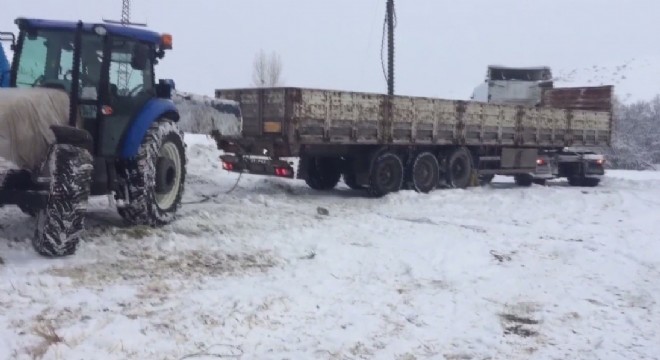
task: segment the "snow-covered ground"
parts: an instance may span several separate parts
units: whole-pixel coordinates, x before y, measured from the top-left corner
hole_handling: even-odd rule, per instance
[[[506,178],[497,178],[492,186],[465,190],[440,190],[426,196],[407,191],[377,199],[368,199],[343,187],[331,193],[315,193],[299,181],[243,175],[237,188],[228,195],[238,176],[220,170],[215,145],[203,136],[188,137],[189,177],[180,220],[161,229],[126,228],[104,198],[93,199],[86,238],[75,257],[53,260],[39,258],[28,243],[35,222],[12,206],[0,210],[0,359],[209,359],[224,356],[245,359],[652,359],[660,357],[660,223],[660,172],[610,171],[599,188],[573,188],[557,181],[546,187],[517,188]]]

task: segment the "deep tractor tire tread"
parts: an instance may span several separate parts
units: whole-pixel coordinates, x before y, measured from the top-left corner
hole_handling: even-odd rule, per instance
[[[140,146],[135,158],[125,162],[125,179],[127,183],[128,196],[129,202],[123,207],[119,207],[118,212],[129,224],[134,225],[159,226],[167,224],[174,220],[175,214],[181,204],[181,199],[183,195],[186,175],[186,160],[184,138],[184,134],[172,120],[162,119],[153,123],[148,130]],[[175,145],[179,153],[181,166],[180,173],[180,180],[175,200],[169,208],[161,210],[156,201],[156,165],[162,147],[168,141]],[[120,187],[117,191],[117,199],[126,199],[126,189]]]
[[[311,188],[318,191],[326,191],[334,189],[341,179],[341,171],[339,161],[333,158],[319,157],[310,157],[303,160],[307,162],[307,176],[305,180],[306,184]]]
[[[439,163],[435,155],[429,152],[423,152],[416,156],[410,168],[409,178],[411,179],[412,189],[421,193],[428,193],[436,188],[439,184],[440,168]],[[424,166],[430,168],[430,174],[426,174],[427,178],[420,178],[420,172]]]
[[[32,242],[33,247],[39,254],[49,257],[60,257],[75,254],[82,233],[84,229],[84,221],[88,199],[90,194],[90,187],[93,168],[92,155],[86,150],[72,145],[58,144],[53,146],[49,155],[48,166],[51,176],[50,193],[46,207],[38,212],[37,219],[37,227]]]
[[[447,183],[450,187],[464,189],[470,186],[474,167],[471,153],[466,148],[462,147],[456,149],[450,153],[447,159]],[[458,161],[462,162],[464,167],[466,167],[459,176],[453,173],[455,169],[455,165]]]
[[[386,195],[389,193],[398,191],[402,188],[405,174],[402,159],[396,154],[389,151],[385,151],[374,158],[369,176],[369,181],[368,194],[374,197],[381,197]],[[392,166],[395,171],[393,175],[394,177],[391,181],[391,186],[386,186],[389,184],[383,184],[379,179],[379,174],[385,166]]]

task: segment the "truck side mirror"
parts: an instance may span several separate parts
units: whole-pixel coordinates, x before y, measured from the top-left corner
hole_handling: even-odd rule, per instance
[[[156,91],[157,97],[161,98],[170,99],[172,95],[172,90],[176,89],[175,88],[174,81],[170,79],[160,79],[158,84],[156,86]]]

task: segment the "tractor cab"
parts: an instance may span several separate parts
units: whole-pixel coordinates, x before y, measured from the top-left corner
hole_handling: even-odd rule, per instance
[[[15,42],[11,36],[14,54],[9,79],[9,89],[0,89],[0,133],[0,139],[7,139],[8,144],[0,149],[16,149],[20,151],[4,151],[23,163],[18,172],[5,173],[0,189],[0,205],[17,204],[27,214],[41,214],[45,219],[40,224],[75,224],[66,228],[40,230],[35,247],[40,253],[51,256],[71,254],[75,248],[83,220],[61,220],[66,216],[80,219],[81,205],[65,206],[53,202],[86,201],[88,195],[114,195],[119,213],[129,224],[157,226],[171,221],[180,204],[185,178],[185,148],[182,134],[177,125],[180,116],[171,98],[173,80],[161,80],[156,84],[154,67],[172,46],[172,36],[141,28],[114,23],[90,23],[19,18],[15,21],[20,31]],[[60,181],[69,181],[86,172],[90,168],[89,180],[78,180],[80,186],[64,188],[83,191],[83,195],[53,196],[52,191],[62,188]],[[18,153],[41,159],[38,163],[25,161]],[[33,149],[28,144],[32,141],[44,146]],[[16,125],[24,130],[17,136]],[[72,239],[62,246],[62,239]],[[90,166],[84,164],[88,156],[90,160]]]
[[[90,132],[94,140],[94,156],[112,157],[121,155],[122,139],[131,121],[139,116],[149,101],[159,97],[170,98],[169,83],[155,84],[154,66],[172,46],[172,36],[115,24],[85,24],[78,27],[78,23],[29,19],[18,19],[17,24],[20,30],[12,72],[12,85],[18,88],[33,87],[59,88],[67,92],[78,109],[76,116],[81,117],[84,129]]]

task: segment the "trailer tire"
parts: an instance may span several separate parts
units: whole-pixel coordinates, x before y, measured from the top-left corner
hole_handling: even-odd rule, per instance
[[[310,157],[303,160],[306,161],[307,169],[307,175],[305,179],[306,184],[311,188],[318,191],[325,191],[334,189],[337,185],[341,177],[341,171],[339,162],[337,159],[324,157]]]
[[[415,191],[422,193],[428,193],[437,187],[439,183],[440,171],[439,163],[435,155],[429,152],[423,152],[416,156],[410,168],[409,178],[411,179],[412,187]]]
[[[514,175],[514,181],[516,185],[523,187],[527,187],[531,186],[534,181],[534,177],[528,174],[516,174],[518,175]]]
[[[136,158],[124,162],[126,187],[117,189],[117,198],[129,201],[122,207],[118,207],[118,212],[130,225],[160,226],[171,222],[180,206],[184,188],[186,173],[186,160],[183,133],[173,121],[166,119],[162,119],[153,123],[148,130],[140,146]]]
[[[51,180],[48,200],[45,208],[38,211],[36,228],[32,243],[34,250],[45,257],[61,257],[74,254],[80,240],[80,236],[84,229],[84,221],[87,203],[89,197],[93,166],[92,156],[88,151],[82,148],[66,144],[55,144],[51,150],[47,165]]]
[[[363,190],[366,188],[365,187],[357,183],[357,177],[354,171],[350,170],[352,171],[345,171],[342,175],[343,180],[344,182],[350,189],[355,190]]]
[[[600,181],[600,179],[596,178],[592,178],[577,176],[572,176],[568,177],[569,186],[580,187],[595,187],[599,185]]]
[[[464,189],[470,186],[473,168],[472,154],[464,147],[460,147],[450,153],[447,159],[447,182],[450,187]]]
[[[483,175],[479,175],[478,177],[479,185],[481,186],[485,186],[491,183],[495,176],[494,174],[485,174]]]
[[[546,186],[547,184],[547,180],[545,179],[534,179],[533,182],[534,184],[542,186]]]
[[[387,151],[379,154],[374,158],[370,171],[368,192],[372,197],[382,197],[389,193],[398,191],[402,188],[404,179],[404,170],[401,158],[393,152]]]

